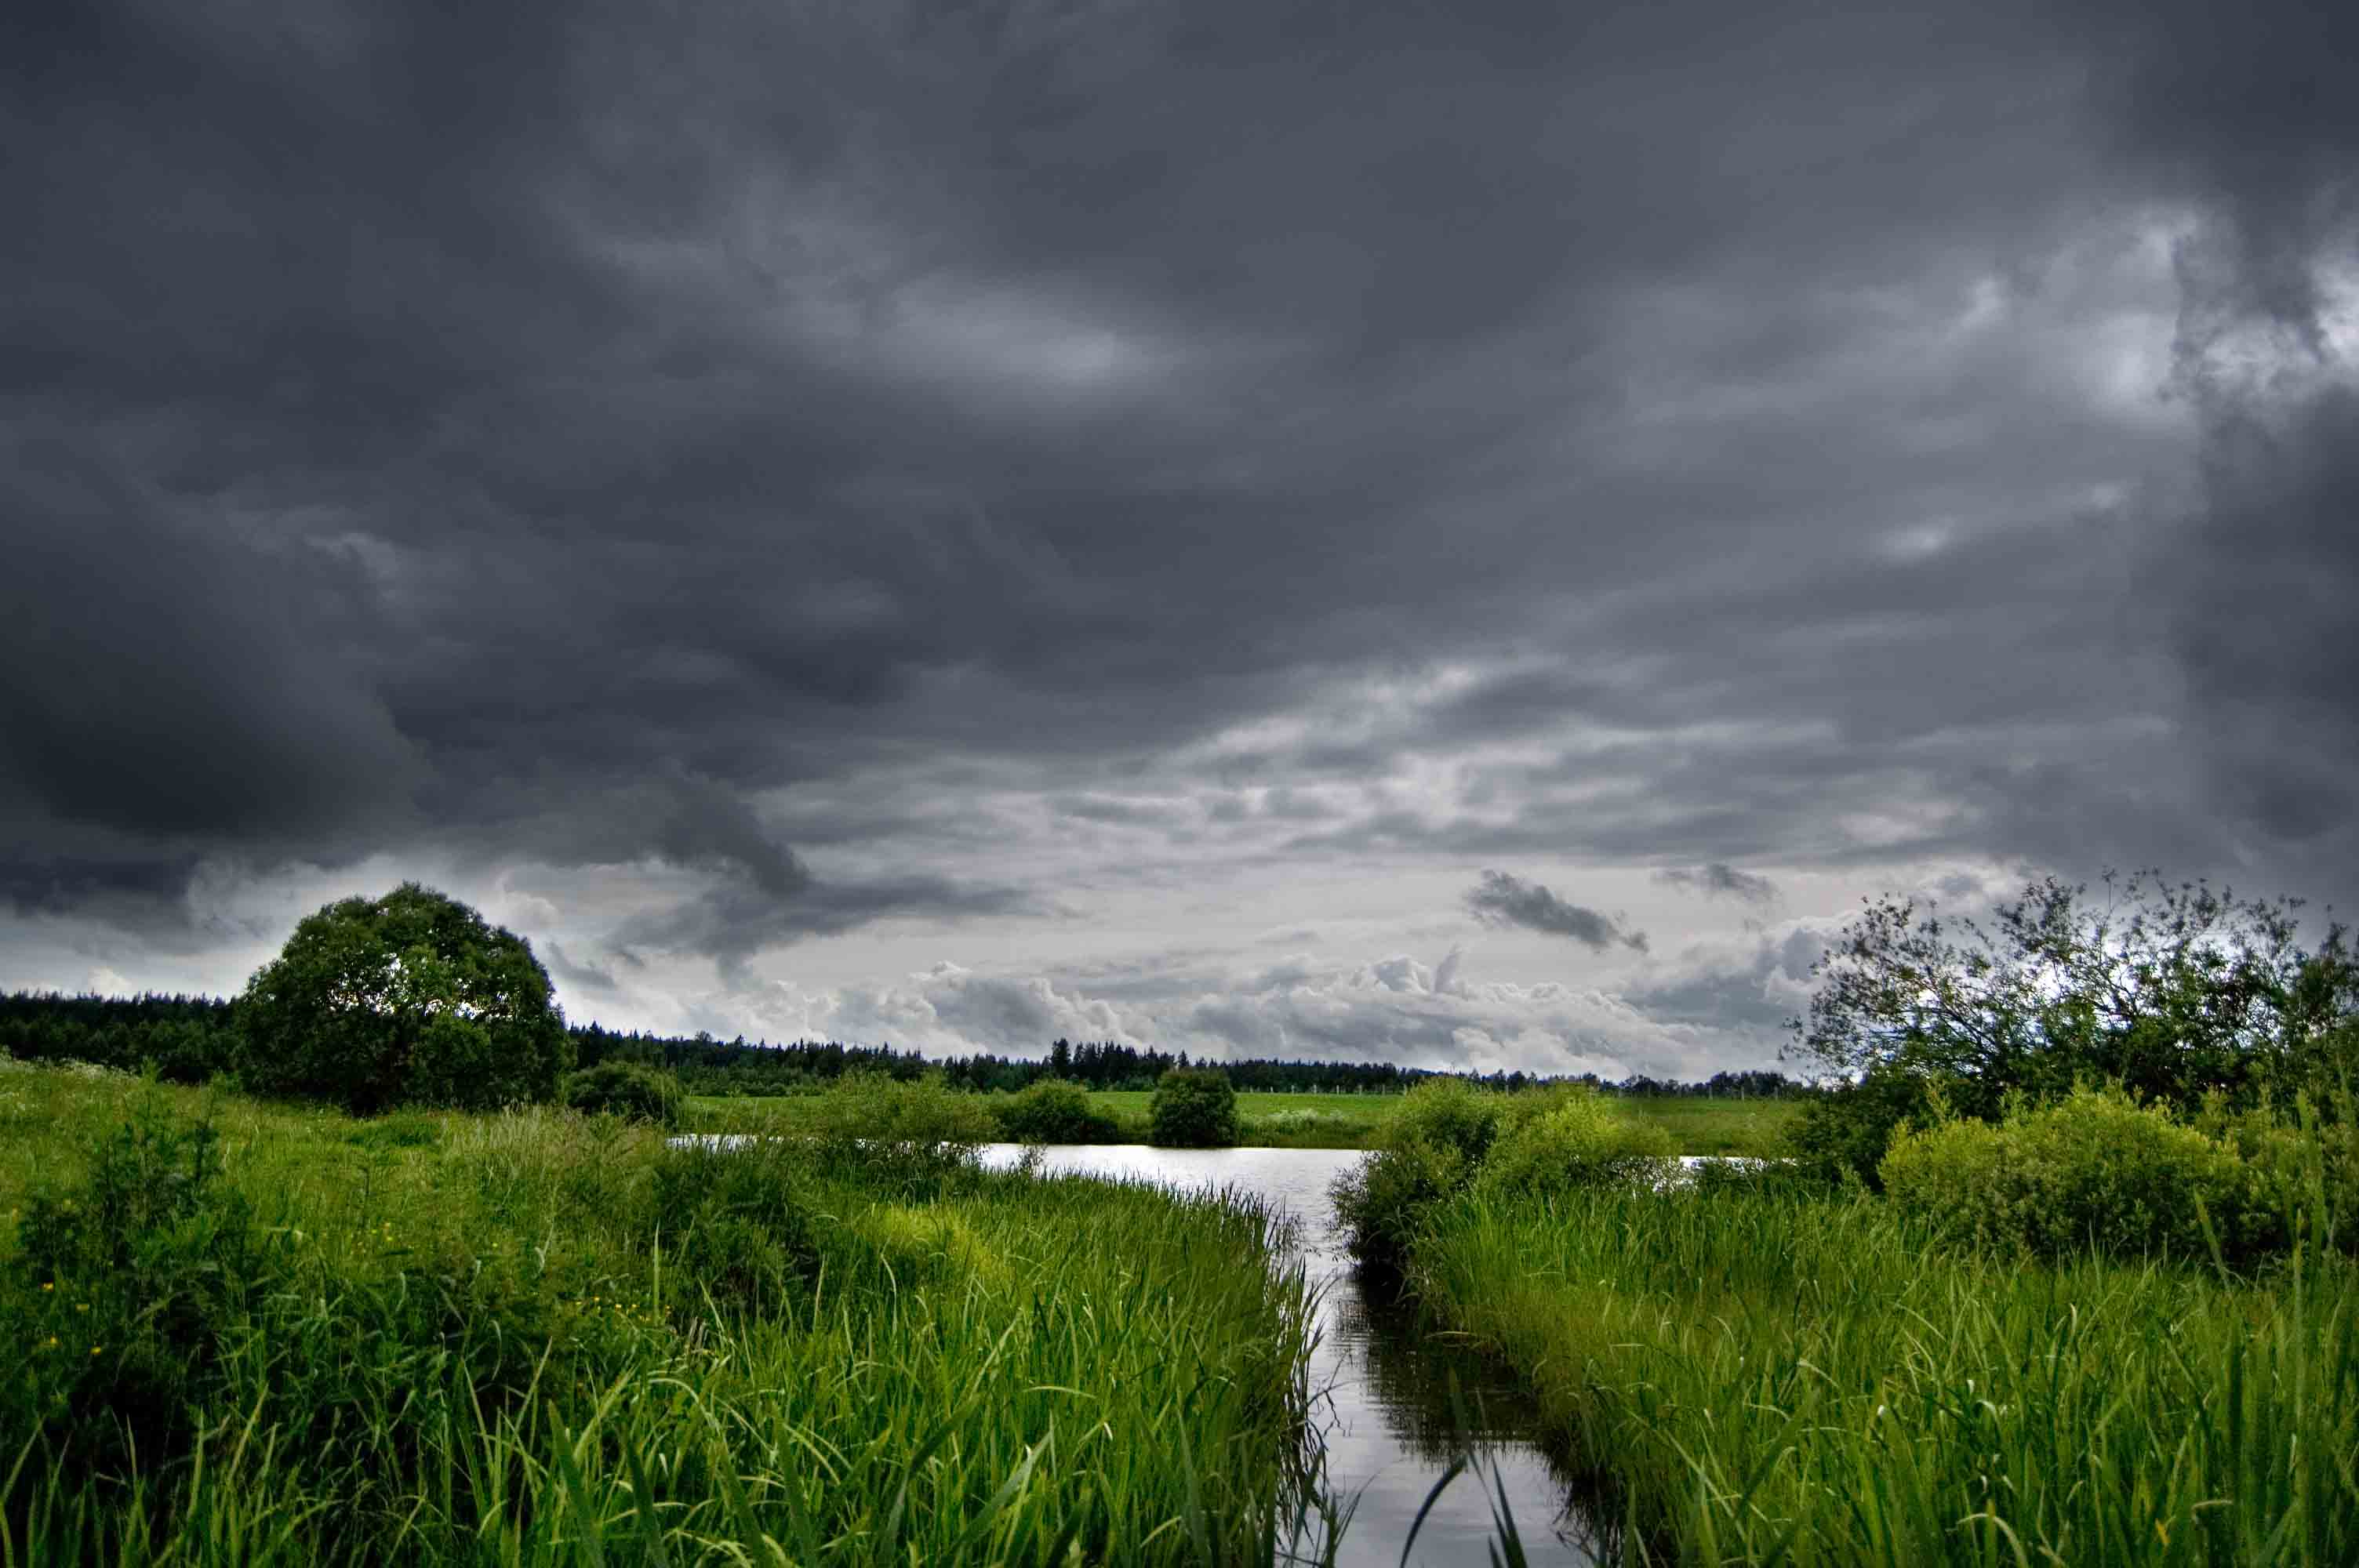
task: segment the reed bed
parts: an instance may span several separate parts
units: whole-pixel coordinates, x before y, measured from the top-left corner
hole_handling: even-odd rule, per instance
[[[2082,1260],[2052,1266],[1942,1251],[1878,1201],[1707,1188],[1456,1198],[1430,1217],[1412,1249],[1412,1281],[1441,1323],[1498,1350],[1528,1378],[1592,1478],[1607,1551],[1630,1563],[1868,1564],[2299,1564],[2317,1568],[2359,1562],[2359,1331],[2350,1260],[2307,1246],[2256,1279],[2212,1268]]]
[[[671,1149],[652,1133],[565,1115],[400,1116],[367,1122],[152,1085],[13,1071],[0,1170],[0,1563],[945,1563],[1265,1562],[1316,1487],[1302,1369],[1312,1317],[1302,1275],[1284,1268],[1277,1218],[1245,1200],[979,1171],[954,1152],[779,1145],[739,1152]]]

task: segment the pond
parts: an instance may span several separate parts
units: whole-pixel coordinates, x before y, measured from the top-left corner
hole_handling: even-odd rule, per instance
[[[1325,1191],[1335,1175],[1364,1157],[1358,1151],[1249,1148],[1196,1151],[1129,1146],[1051,1146],[1043,1152],[1042,1171],[1147,1179],[1180,1187],[1232,1187],[1262,1198],[1298,1220],[1297,1241],[1310,1281],[1320,1289],[1320,1339],[1310,1368],[1332,1494],[1352,1511],[1334,1560],[1352,1568],[1393,1568],[1435,1483],[1456,1454],[1472,1450],[1479,1465],[1444,1489],[1419,1530],[1410,1562],[1434,1568],[1490,1563],[1496,1497],[1503,1491],[1529,1563],[1590,1564],[1571,1481],[1557,1468],[1540,1442],[1537,1409],[1496,1363],[1422,1326],[1415,1312],[1359,1275],[1335,1230]],[[991,1145],[984,1155],[991,1165],[1012,1165],[1021,1153],[1015,1145]],[[1294,1542],[1295,1554],[1317,1562],[1324,1543]]]

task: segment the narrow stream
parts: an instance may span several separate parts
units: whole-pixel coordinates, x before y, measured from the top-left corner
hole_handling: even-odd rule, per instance
[[[1319,1341],[1310,1369],[1332,1493],[1352,1510],[1334,1558],[1348,1568],[1393,1568],[1435,1482],[1454,1456],[1471,1448],[1480,1465],[1445,1488],[1419,1530],[1410,1563],[1434,1568],[1489,1563],[1497,1489],[1503,1487],[1527,1563],[1582,1566],[1594,1561],[1581,1544],[1584,1528],[1569,1479],[1559,1473],[1538,1441],[1538,1411],[1494,1361],[1423,1329],[1414,1311],[1362,1281],[1335,1231],[1325,1191],[1334,1176],[1364,1156],[1357,1151],[1248,1148],[1199,1151],[1129,1146],[1051,1146],[1043,1152],[1043,1171],[1143,1178],[1182,1187],[1233,1187],[1259,1196],[1299,1221],[1297,1239],[1310,1281],[1320,1289]],[[1013,1164],[1021,1152],[1015,1145],[991,1145],[984,1157],[993,1165]],[[1317,1562],[1324,1543],[1309,1540],[1292,1544],[1294,1555]]]

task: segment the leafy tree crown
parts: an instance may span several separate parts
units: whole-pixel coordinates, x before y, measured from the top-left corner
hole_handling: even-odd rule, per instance
[[[1237,1141],[1237,1117],[1234,1092],[1225,1075],[1214,1068],[1175,1068],[1166,1072],[1159,1080],[1150,1105],[1150,1137],[1156,1145],[1169,1147],[1230,1147]]]
[[[1852,1079],[1896,1074],[1940,1081],[1965,1113],[1991,1118],[2012,1089],[2050,1098],[2082,1079],[2119,1082],[2133,1094],[2192,1109],[2209,1094],[2284,1093],[2347,1076],[2359,1060],[2359,968],[2341,925],[2330,924],[2314,951],[2298,945],[2299,900],[2242,900],[2201,881],[2169,883],[2150,871],[2122,879],[2107,875],[2101,894],[2048,877],[1984,919],[1945,915],[1932,903],[1891,896],[1869,903],[1812,969],[1819,985],[1788,1053],[1831,1075]]]
[[[481,1108],[550,1098],[573,1058],[573,1042],[552,999],[549,979],[523,937],[487,924],[472,907],[415,883],[405,883],[379,899],[349,898],[324,907],[300,922],[277,958],[256,972],[237,1003],[246,1082],[265,1091],[334,1100],[363,1113],[404,1102]]]

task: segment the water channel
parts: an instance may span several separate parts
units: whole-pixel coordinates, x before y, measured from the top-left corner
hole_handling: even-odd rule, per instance
[[[1043,1152],[1041,1171],[1149,1180],[1180,1188],[1227,1187],[1251,1194],[1292,1217],[1302,1263],[1319,1295],[1319,1340],[1310,1370],[1332,1494],[1351,1511],[1333,1559],[1349,1568],[1396,1568],[1420,1509],[1453,1457],[1471,1452],[1477,1466],[1443,1490],[1418,1531],[1410,1563],[1434,1568],[1489,1563],[1497,1499],[1503,1490],[1527,1563],[1552,1565],[1591,1564],[1572,1488],[1539,1442],[1537,1411],[1495,1362],[1420,1325],[1416,1313],[1361,1280],[1334,1229],[1325,1191],[1334,1175],[1364,1156],[1358,1151],[1268,1149],[1177,1150],[1134,1146],[1051,1146]],[[993,1165],[1013,1165],[1021,1152],[1015,1145],[991,1145],[984,1157]],[[1324,1542],[1293,1542],[1294,1553],[1317,1562]]]

